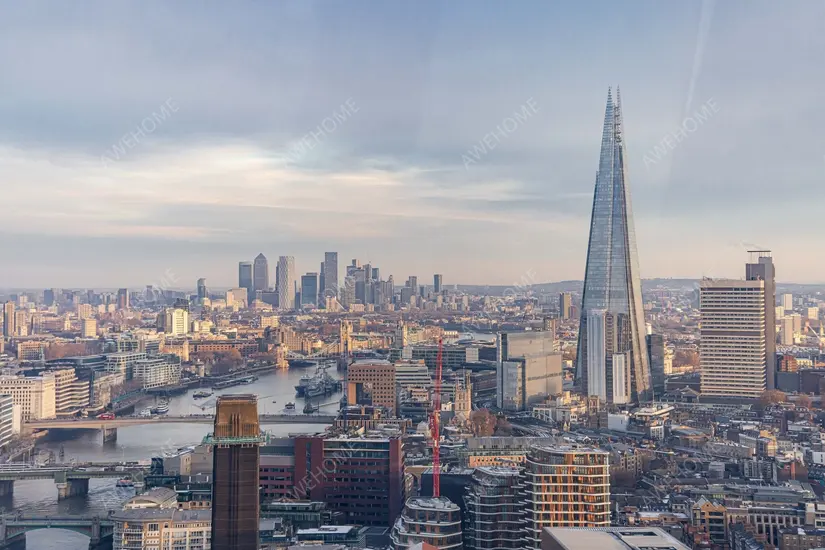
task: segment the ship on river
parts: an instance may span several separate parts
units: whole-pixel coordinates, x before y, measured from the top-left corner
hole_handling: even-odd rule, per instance
[[[223,389],[239,385],[246,384],[250,384],[258,379],[255,375],[250,375],[223,381],[212,384],[212,389]]]
[[[299,384],[295,386],[297,397],[309,398],[329,395],[343,390],[341,381],[334,378],[326,372],[328,365],[319,365],[314,376],[304,376],[300,379]]]

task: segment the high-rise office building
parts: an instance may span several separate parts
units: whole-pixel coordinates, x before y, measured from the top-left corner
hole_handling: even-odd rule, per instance
[[[660,397],[664,394],[665,388],[665,374],[664,370],[665,356],[664,339],[662,334],[650,334],[646,336],[647,343],[648,359],[651,371],[652,389],[655,397]]]
[[[214,432],[205,438],[205,443],[213,446],[212,532],[211,543],[213,549],[259,550],[259,530],[260,512],[259,479],[260,445],[264,441],[259,425],[256,395],[222,395],[217,398]]]
[[[782,302],[781,304],[784,308],[787,313],[791,312],[793,309],[793,294],[789,293],[782,294]]]
[[[357,361],[349,366],[347,370],[347,403],[380,406],[386,407],[394,417],[396,410],[396,371],[394,365],[388,361],[372,360]]]
[[[417,276],[409,276],[406,286],[411,289],[411,296],[418,296],[418,287]]]
[[[268,259],[261,253],[254,259],[253,270],[253,287],[255,292],[263,292],[269,290],[269,280]]]
[[[122,288],[117,290],[117,308],[120,310],[125,310],[130,308],[129,292],[127,288]]]
[[[199,303],[203,303],[204,299],[208,298],[208,293],[206,285],[206,278],[199,278],[197,281],[197,294]]]
[[[3,320],[3,336],[6,338],[11,338],[15,336],[15,305],[13,301],[9,301],[4,304],[3,313],[4,311]]]
[[[572,295],[568,292],[563,292],[559,294],[559,317],[562,319],[568,319],[571,317]]]
[[[246,289],[247,293],[247,304],[250,306],[255,297],[255,292],[253,274],[253,262],[244,261],[239,263],[239,270],[238,287]]]
[[[337,298],[338,294],[338,252],[325,252],[325,257],[323,267],[324,284],[323,291],[325,295],[324,298]]]
[[[608,94],[600,156],[599,169],[597,173],[594,196],[577,346],[577,377],[582,388],[587,388],[588,360],[587,323],[592,310],[603,310],[611,314],[624,316],[628,337],[627,348],[616,351],[629,353],[630,395],[632,401],[647,399],[650,387],[650,374],[645,344],[645,326],[636,243],[627,173],[620,95],[617,88],[615,103],[609,90]]]
[[[47,307],[51,307],[55,302],[55,298],[56,294],[54,289],[44,289],[44,303]]]
[[[767,367],[766,372],[768,389],[775,389],[776,355],[776,293],[775,270],[770,251],[757,251],[753,250],[749,252],[751,259],[746,265],[746,280],[764,280],[765,300],[765,335]]]
[[[434,274],[433,279],[433,290],[434,294],[439,294],[442,292],[443,278],[443,274]]]
[[[588,366],[586,387],[587,395],[597,397],[603,402],[617,404],[625,404],[629,402],[631,393],[630,381],[631,375],[629,370],[631,362],[630,353],[630,328],[627,315],[592,309],[587,320],[587,344]],[[647,355],[647,346],[644,353]]]
[[[279,308],[283,310],[290,310],[295,309],[296,278],[295,271],[294,257],[290,256],[280,256],[278,260],[277,269],[277,287]]]
[[[766,313],[765,280],[746,280],[703,279],[700,285],[700,347],[701,391],[703,395],[726,397],[757,398],[767,389],[767,370],[765,317]]]
[[[524,472],[526,531],[524,548],[540,548],[541,531],[547,527],[608,527],[610,523],[610,482],[608,452],[600,450],[575,446],[535,446],[528,451],[525,462]]]
[[[318,290],[318,273],[310,272],[301,277],[301,307],[306,307],[310,308],[317,306]]]

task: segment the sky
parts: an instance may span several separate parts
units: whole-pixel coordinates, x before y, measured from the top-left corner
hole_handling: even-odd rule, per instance
[[[443,272],[445,284],[517,284],[582,279],[607,89],[620,85],[641,277],[743,277],[748,248],[772,249],[779,282],[825,282],[819,214],[825,207],[825,112],[822,108],[825,3],[817,0],[776,3],[769,0],[502,2],[475,0],[434,1],[116,2],[0,2],[0,288],[144,286],[174,279],[175,287],[193,288],[199,276],[216,288],[237,284],[237,263],[264,252],[273,269],[279,255],[294,255],[298,274],[318,270],[325,250],[338,251],[341,266],[355,257],[399,281]]]

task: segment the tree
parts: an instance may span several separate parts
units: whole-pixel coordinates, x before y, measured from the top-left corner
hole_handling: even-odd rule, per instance
[[[479,409],[471,413],[470,418],[473,434],[478,437],[483,437],[492,436],[495,432],[497,421],[495,416],[491,414],[488,409]]]
[[[803,408],[810,409],[812,405],[812,400],[809,396],[805,394],[800,394],[795,401],[795,406]]]
[[[760,395],[758,403],[764,407],[779,403],[784,403],[787,399],[785,393],[779,390],[767,390]]]

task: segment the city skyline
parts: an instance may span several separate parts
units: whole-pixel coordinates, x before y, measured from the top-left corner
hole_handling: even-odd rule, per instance
[[[543,281],[579,279],[585,250],[594,155],[591,141],[604,88],[611,80],[624,82],[642,277],[736,277],[746,248],[771,248],[784,281],[820,282],[824,260],[814,256],[815,232],[797,232],[791,224],[766,224],[779,211],[804,215],[821,207],[820,181],[825,168],[819,131],[818,66],[805,52],[825,41],[813,28],[825,7],[809,2],[790,12],[768,3],[603,4],[597,28],[583,8],[535,3],[513,13],[461,3],[380,7],[355,2],[342,11],[299,2],[237,10],[213,5],[194,18],[184,6],[170,6],[161,15],[111,5],[80,19],[36,12],[29,6],[9,6],[0,25],[10,42],[27,50],[25,62],[5,45],[0,51],[8,77],[1,108],[0,167],[6,176],[5,201],[13,205],[0,222],[0,253],[14,261],[0,264],[0,286],[136,286],[161,277],[167,268],[186,280],[208,275],[217,287],[232,284],[231,264],[262,251],[271,259],[289,253],[305,271],[327,250],[379,261],[387,273],[443,273],[450,282],[509,285],[530,269]],[[227,24],[247,29],[227,50],[208,43]],[[149,48],[142,29],[162,19]],[[483,141],[500,126],[509,130],[489,147]],[[608,44],[623,44],[623,56],[603,56]],[[71,86],[52,86],[72,66]],[[530,110],[511,133],[509,117]],[[314,131],[313,148],[295,147]],[[340,40],[341,21],[356,40]],[[192,68],[185,78],[175,71],[182,63]],[[536,72],[536,59],[556,69]],[[741,57],[741,43],[751,44],[747,61]],[[491,27],[508,40],[490,40]],[[100,67],[112,69],[101,86]],[[752,163],[753,158],[778,159],[772,163]],[[105,28],[124,37],[114,43]],[[485,86],[492,74],[500,86]],[[152,128],[138,129],[147,116]],[[594,34],[595,42],[574,38]]]

